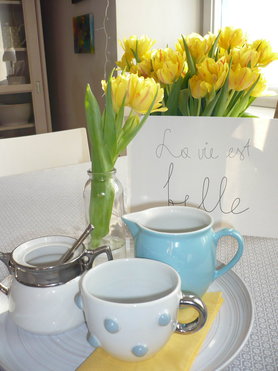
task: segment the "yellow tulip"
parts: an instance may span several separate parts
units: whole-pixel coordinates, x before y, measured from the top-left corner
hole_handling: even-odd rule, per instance
[[[271,46],[269,42],[265,40],[257,40],[252,43],[251,48],[255,50],[259,54],[258,63],[259,66],[266,66],[273,61],[278,59],[278,53],[273,53]]]
[[[222,59],[221,59],[217,61],[211,58],[206,58],[203,62],[197,65],[197,73],[200,79],[212,85],[214,90],[217,90],[222,87],[225,81],[229,69],[228,64],[223,57]]]
[[[160,86],[153,78],[148,78],[140,77],[136,74],[129,73],[125,73],[111,78],[111,85],[113,108],[116,113],[118,112],[125,97],[125,106],[130,107],[135,111],[144,115],[148,110],[157,92],[156,100],[153,106],[152,112],[159,111],[166,111],[168,108],[162,107],[162,103],[164,96],[164,90]],[[107,82],[102,80],[102,87],[105,93],[107,90]]]
[[[230,56],[232,59],[232,68],[233,68],[239,64],[240,64],[241,67],[249,67],[254,68],[257,66],[259,59],[259,54],[256,50],[251,48],[247,46],[240,49],[233,49],[231,52]]]
[[[211,43],[212,39],[210,38],[205,38],[200,35],[196,33],[193,33],[184,38],[185,39],[191,54],[196,63],[198,63],[202,61],[208,52],[211,46]],[[176,46],[176,50],[181,53],[184,53],[184,45],[183,40],[184,39],[180,38],[177,43]]]
[[[162,112],[167,110],[167,107],[162,107],[162,103],[164,96],[164,89],[160,87],[159,83],[156,83],[153,78],[146,78],[146,79],[135,74],[130,74],[130,83],[128,88],[129,92],[129,97],[128,106],[132,108],[135,111],[142,114],[146,113],[155,97],[156,93],[157,95],[151,112],[161,111]]]
[[[184,67],[185,59],[184,54],[181,54],[174,50],[169,48],[161,49],[154,52],[151,59],[152,64],[154,72],[159,82],[166,85],[174,83],[182,74],[184,71],[185,65]]]
[[[206,55],[209,52],[217,36],[216,35],[209,32],[208,34],[204,36],[204,38],[206,42]]]
[[[260,78],[254,88],[251,94],[251,96],[256,97],[267,95],[268,94],[265,94],[267,87],[267,83],[265,79],[264,79],[262,75],[261,74]]]
[[[229,88],[238,91],[242,91],[248,89],[258,78],[260,74],[259,74],[258,70],[252,70],[251,68],[247,67],[243,67],[243,68],[238,64],[236,68],[235,69],[231,69],[230,73],[229,82]]]
[[[130,78],[130,74],[124,73],[122,74],[121,74],[116,77],[112,77],[111,80],[111,86],[112,96],[113,108],[116,113],[118,112],[121,106],[124,99],[125,97],[125,106],[128,106],[129,102],[129,98],[128,89],[130,82],[129,83]],[[107,88],[107,82],[103,80],[101,81],[102,85],[102,88],[106,94]]]
[[[229,50],[236,47],[241,47],[245,42],[246,44],[246,38],[241,29],[234,29],[230,27],[226,27],[221,31],[219,39],[219,47]]]
[[[139,63],[131,65],[130,72],[137,74],[136,73],[140,76],[147,77],[152,77],[153,71],[150,53],[146,53],[145,57]]]
[[[225,81],[228,71],[229,67],[224,58],[217,61],[211,58],[206,58],[203,62],[197,65],[197,74],[192,77],[189,81],[191,92],[194,98],[200,98],[205,96],[213,90],[216,91],[222,87]]]
[[[189,81],[190,91],[193,97],[199,99],[197,98],[202,98],[212,91],[212,85],[209,83],[201,79],[200,76],[196,75],[194,75]]]
[[[121,70],[126,71],[130,71],[131,68],[133,64],[133,57],[126,53],[124,53],[120,61],[117,61],[116,64]]]
[[[120,44],[124,50],[127,56],[131,58],[135,58],[137,63],[138,63],[142,60],[146,53],[148,53],[153,45],[155,44],[155,40],[153,40],[145,36],[141,36],[139,39],[137,36],[131,36],[131,37],[122,41],[120,41]]]

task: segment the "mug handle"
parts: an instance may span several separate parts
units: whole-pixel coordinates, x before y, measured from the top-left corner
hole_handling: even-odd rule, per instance
[[[207,310],[205,305],[201,299],[194,295],[190,294],[183,294],[182,298],[180,300],[180,308],[190,306],[194,308],[198,311],[199,315],[197,319],[189,323],[185,323],[177,322],[176,328],[175,332],[181,334],[193,333],[196,332],[202,328],[206,322],[207,318]]]
[[[238,245],[237,252],[229,263],[223,267],[214,271],[214,279],[215,279],[221,276],[228,271],[238,262],[241,257],[243,253],[244,242],[242,236],[236,230],[227,228],[225,228],[221,230],[216,232],[215,233],[214,237],[216,245],[218,244],[219,239],[225,236],[230,236],[236,239]]]

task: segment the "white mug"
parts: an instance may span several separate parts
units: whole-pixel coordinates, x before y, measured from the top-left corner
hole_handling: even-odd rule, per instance
[[[207,313],[204,303],[196,296],[182,294],[180,278],[176,271],[168,265],[154,260],[131,258],[108,261],[86,272],[80,282],[81,293],[76,298],[77,305],[83,309],[88,329],[88,342],[95,347],[101,347],[113,356],[126,361],[139,361],[149,358],[167,343],[173,331],[181,334],[198,331],[206,321]],[[189,324],[176,322],[178,309],[185,306],[195,307],[199,315],[195,321]]]

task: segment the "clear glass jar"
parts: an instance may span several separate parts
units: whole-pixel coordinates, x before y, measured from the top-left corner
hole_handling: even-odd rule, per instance
[[[123,187],[116,175],[116,169],[103,173],[94,173],[89,170],[88,173],[89,178],[85,185],[83,194],[85,206],[86,220],[87,224],[91,223],[94,227],[89,244],[88,248],[94,249],[102,245],[109,245],[112,250],[125,249],[126,238],[126,231],[125,226],[121,217],[125,213],[124,204]]]

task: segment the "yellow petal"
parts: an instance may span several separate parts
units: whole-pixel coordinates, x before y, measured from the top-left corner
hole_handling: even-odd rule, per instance
[[[227,50],[233,48],[237,47],[241,47],[246,41],[246,37],[241,29],[234,29],[231,27],[225,27],[225,28],[221,30],[219,41],[219,46]]]
[[[242,68],[239,64],[236,69],[231,69],[230,73],[229,82],[229,88],[230,88],[237,91],[242,91],[247,89],[257,80],[259,76],[259,73],[256,69],[255,71],[250,68],[246,67]]]

